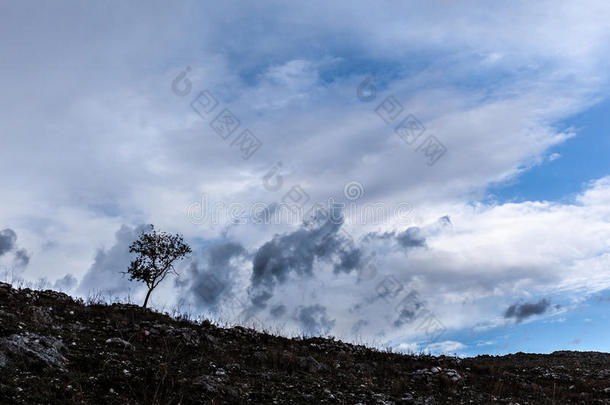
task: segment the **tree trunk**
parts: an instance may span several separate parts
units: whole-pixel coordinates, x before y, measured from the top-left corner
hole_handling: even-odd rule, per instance
[[[143,304],[143,305],[144,310],[147,306],[148,301],[151,293],[152,293],[153,288],[150,288],[147,293],[145,299],[144,303]]]

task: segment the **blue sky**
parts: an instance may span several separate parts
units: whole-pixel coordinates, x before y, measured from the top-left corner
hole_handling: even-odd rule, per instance
[[[610,102],[602,99],[597,105],[555,124],[561,128],[572,128],[578,132],[576,136],[549,150],[547,159],[540,164],[526,171],[506,185],[491,187],[489,191],[497,201],[536,201],[570,202],[574,200],[574,196],[583,191],[591,180],[603,177],[610,173],[610,120]],[[557,350],[610,351],[610,346],[605,338],[610,331],[608,320],[609,308],[607,298],[610,291],[604,291],[580,304],[575,308],[551,318],[521,324],[499,331],[494,330],[476,335],[478,342],[471,342],[463,353],[465,355],[513,353],[517,351],[540,353],[546,353]],[[458,334],[454,338],[458,341],[470,341],[471,337]],[[555,154],[559,154],[554,158],[548,159]]]
[[[602,100],[597,104],[586,110],[555,124],[560,129],[574,128],[578,135],[549,150],[547,159],[537,166],[533,167],[514,179],[507,185],[494,186],[488,191],[496,198],[501,201],[545,200],[554,201],[568,200],[584,189],[589,181],[606,176],[610,171],[610,160],[608,156],[610,149],[610,123],[608,119],[610,115],[610,101]],[[559,154],[554,158],[550,158],[555,154]]]
[[[608,332],[608,291],[589,299],[577,307],[549,319],[539,320],[517,324],[506,328],[476,334],[476,340],[471,336],[457,333],[452,340],[468,342],[468,347],[460,353],[467,356],[482,354],[492,354],[499,355],[518,352],[547,353],[558,350],[599,351],[609,352],[610,348],[607,341],[604,337]]]
[[[33,1],[0,4],[0,79],[4,94],[0,98],[0,188],[0,277],[49,285],[83,297],[101,290],[107,296],[143,298],[145,290],[119,276],[131,261],[127,246],[150,223],[170,232],[180,232],[194,248],[193,255],[179,265],[180,278],[164,283],[152,296],[153,308],[183,307],[213,318],[283,329],[288,334],[324,334],[406,350],[467,355],[521,351],[609,350],[603,339],[608,301],[598,299],[610,290],[610,207],[609,66],[608,3],[594,0],[585,5],[554,1],[497,3],[411,2],[369,4],[351,1],[290,3],[269,0],[257,2],[99,3],[86,5],[68,1],[50,4]],[[303,215],[318,204],[341,220],[324,224]],[[434,315],[440,335],[416,327],[426,313]]]

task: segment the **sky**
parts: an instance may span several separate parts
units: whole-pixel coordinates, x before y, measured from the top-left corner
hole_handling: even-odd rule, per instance
[[[278,1],[238,2],[18,2],[0,1],[0,171],[0,280],[58,289],[81,298],[100,296],[141,303],[146,289],[122,275],[133,258],[127,248],[152,223],[159,230],[182,234],[194,252],[176,266],[180,277],[166,280],[152,295],[152,307],[295,335],[322,335],[407,352],[470,355],[565,350],[609,350],[607,312],[610,308],[610,101],[607,96],[610,83],[610,5],[604,1],[477,2],[314,1],[298,4]]]

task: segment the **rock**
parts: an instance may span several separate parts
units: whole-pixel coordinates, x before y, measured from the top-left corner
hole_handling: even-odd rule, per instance
[[[264,352],[260,351],[256,351],[253,355],[254,359],[258,361],[256,362],[263,363],[267,358],[267,354]]]
[[[47,367],[56,367],[63,368],[68,362],[62,353],[65,351],[65,347],[61,341],[52,337],[41,336],[33,334],[27,336],[15,334],[5,338],[0,339],[0,352],[5,360],[0,359],[0,363],[5,365],[10,361],[22,362],[33,365],[37,364]]]
[[[11,313],[5,312],[7,311],[0,310],[0,319],[4,318],[7,319],[15,319],[15,315]]]
[[[106,340],[105,344],[113,344],[121,346],[126,349],[135,350],[135,346],[128,342],[118,337],[113,337],[115,338],[110,338]]]
[[[49,326],[53,321],[52,317],[51,312],[48,308],[36,306],[37,307],[32,307],[32,320],[37,324],[43,326]]]
[[[445,374],[454,382],[456,382],[462,379],[462,377],[458,374],[456,370],[452,369],[447,369],[446,371],[445,369]]]
[[[187,328],[176,329],[175,333],[180,336],[187,346],[194,346],[199,345],[200,341],[198,334],[194,331],[194,330]]]
[[[206,333],[205,338],[206,340],[213,345],[215,345],[219,343],[218,338],[215,337],[211,335],[207,334]]]
[[[306,356],[308,357],[298,357],[297,360],[298,364],[300,368],[307,371],[311,373],[314,373],[319,371],[322,369],[322,365],[316,360],[311,356]]]
[[[45,290],[38,293],[38,299],[44,298],[45,299],[61,302],[64,302],[71,301],[71,298],[67,294],[55,291],[49,290]]]
[[[205,390],[206,391],[210,393],[216,393],[218,390],[219,384],[214,378],[214,377],[206,375],[205,375],[198,377],[193,380],[192,384],[196,386],[202,386]]]
[[[408,393],[406,394],[404,394],[401,399],[397,402],[397,405],[411,405],[415,404],[415,400],[412,394]]]
[[[597,377],[597,378],[602,379],[606,379],[610,377],[610,370],[608,369],[604,369],[600,371],[599,370]]]

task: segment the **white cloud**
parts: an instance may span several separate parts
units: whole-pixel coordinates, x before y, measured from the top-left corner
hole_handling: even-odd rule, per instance
[[[402,343],[398,345],[397,345],[395,349],[399,352],[409,354],[413,354],[418,352],[418,347],[417,343]]]
[[[460,342],[448,340],[450,341],[443,341],[431,344],[426,347],[426,352],[445,354],[454,354],[467,347]]]
[[[26,276],[57,279],[70,272],[80,279],[93,264],[96,250],[114,245],[114,233],[124,224],[155,223],[159,228],[183,232],[192,240],[215,240],[227,235],[252,251],[277,233],[295,229],[288,225],[216,227],[194,224],[185,213],[204,194],[227,203],[279,202],[291,185],[301,185],[314,201],[341,200],[344,185],[352,180],[364,184],[365,202],[411,203],[425,225],[449,214],[453,227],[428,234],[428,247],[404,254],[389,246],[374,246],[385,274],[393,274],[407,287],[415,289],[448,328],[474,327],[482,322],[503,325],[502,311],[518,298],[560,294],[587,294],[610,286],[603,270],[608,267],[610,178],[595,181],[571,203],[532,202],[496,205],[475,203],[490,184],[506,181],[542,161],[551,147],[579,134],[559,131],[553,124],[598,102],[608,92],[608,2],[588,2],[587,7],[566,2],[461,5],[381,2],[377,7],[344,2],[296,4],[226,2],[215,6],[154,4],[144,9],[135,5],[74,7],[9,5],[0,19],[2,98],[0,102],[0,164],[3,199],[0,222],[15,229],[32,257]],[[316,264],[316,278],[284,284],[273,298],[297,305],[295,298],[325,305],[338,333],[349,335],[357,321],[368,321],[360,332],[390,340],[411,335],[414,330],[392,329],[396,303],[376,299],[377,279],[355,283],[352,275],[327,275],[323,264]],[[204,88],[209,90],[264,142],[258,154],[245,162],[235,147],[221,139],[188,104]],[[446,145],[447,153],[435,166],[427,166],[423,155],[402,141],[373,110],[388,95],[392,95]],[[370,72],[376,71],[377,99],[367,104],[356,99],[356,88]],[[262,188],[261,177],[280,160],[285,187],[274,193]],[[184,98],[171,93],[171,81],[189,64],[192,92]],[[390,222],[349,228],[356,236],[371,231],[402,230],[403,223]],[[240,279],[246,284],[252,266],[242,265]],[[164,295],[169,302],[174,298],[169,286]]]

